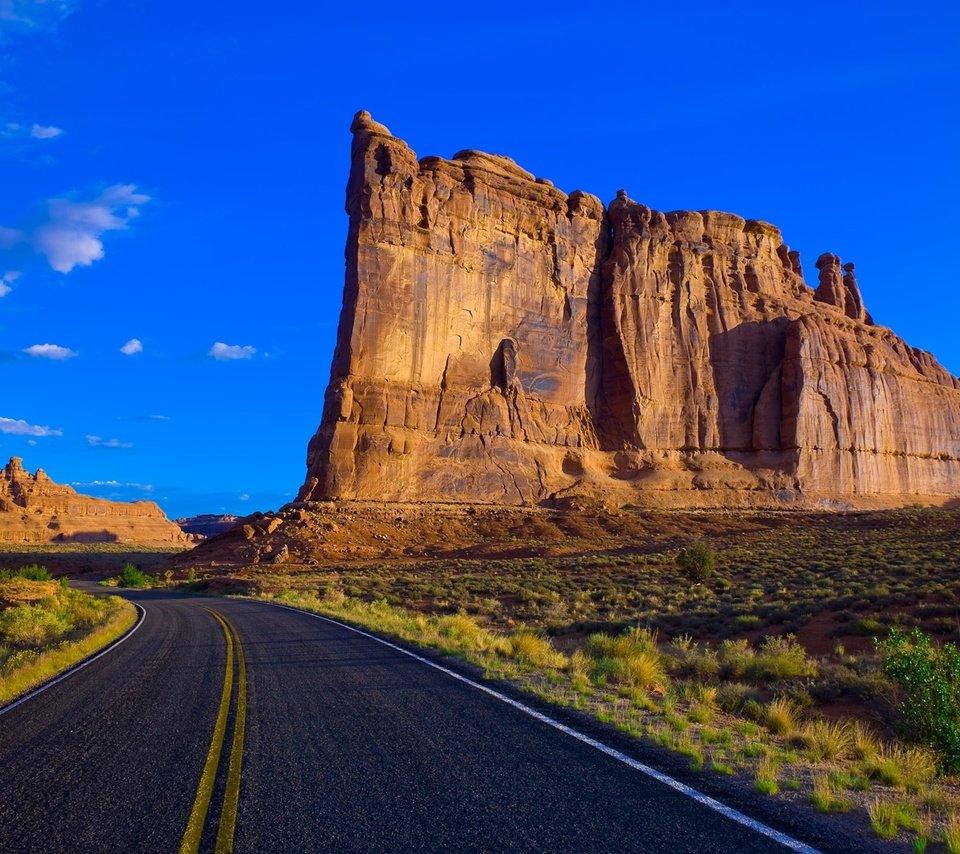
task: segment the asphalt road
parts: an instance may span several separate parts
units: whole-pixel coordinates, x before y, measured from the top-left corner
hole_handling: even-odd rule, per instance
[[[0,852],[177,852],[181,847],[223,700],[228,633],[208,608],[222,615],[238,637],[224,741],[199,849],[213,851],[228,786],[228,759],[239,716],[240,648],[245,659],[245,724],[234,849],[241,852],[396,851],[763,852],[784,850],[776,842],[711,810],[588,745],[413,658],[353,632],[306,615],[266,605],[153,591],[128,594],[147,611],[144,622],[130,638],[100,659],[0,717]]]

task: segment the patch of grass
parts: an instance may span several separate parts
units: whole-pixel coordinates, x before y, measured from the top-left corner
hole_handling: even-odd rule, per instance
[[[848,812],[853,805],[849,798],[845,798],[837,793],[828,777],[819,774],[814,780],[810,799],[819,812],[828,813],[837,813]]]
[[[596,633],[589,636],[583,650],[592,678],[599,684],[611,682],[646,689],[662,685],[666,679],[665,669],[662,657],[658,649],[655,635],[641,628],[618,636]]]
[[[895,837],[899,829],[896,806],[892,802],[876,799],[867,805],[867,810],[873,832],[882,839],[891,839]]]
[[[920,792],[936,775],[936,759],[934,755],[922,748],[894,745],[879,748],[873,757],[863,762],[864,772],[870,777],[892,787],[901,788],[911,792]]]
[[[518,661],[535,667],[558,668],[565,666],[566,658],[563,654],[554,649],[548,638],[536,632],[528,630],[520,630],[512,635],[508,640],[509,655]],[[475,644],[475,638],[471,642]]]
[[[792,737],[802,745],[810,757],[815,761],[834,760],[847,758],[851,754],[853,741],[849,725],[843,721],[816,720],[808,723]]]
[[[754,786],[755,790],[764,795],[771,796],[777,795],[780,789],[778,779],[779,769],[770,756],[763,756],[758,765],[754,779]]]
[[[115,596],[106,597],[103,622],[76,639],[64,641],[46,649],[25,651],[10,657],[0,667],[0,703],[5,703],[25,693],[111,643],[125,633],[136,621],[136,611],[133,605]]]
[[[764,714],[764,723],[769,731],[776,735],[788,735],[793,732],[796,727],[794,705],[788,700],[784,698],[776,698],[768,705]]]
[[[945,847],[948,854],[960,854],[960,814],[956,813],[952,813],[949,817],[945,825],[941,835],[941,839]]]

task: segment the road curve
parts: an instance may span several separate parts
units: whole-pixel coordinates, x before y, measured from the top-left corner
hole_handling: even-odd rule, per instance
[[[256,603],[151,591],[126,594],[147,610],[142,627],[124,643],[79,672],[0,717],[0,852],[175,852],[181,847],[224,700],[229,623],[244,675],[242,759],[233,849],[239,852],[332,851],[501,851],[768,852],[782,850],[774,841],[701,805],[611,757],[411,657],[347,629],[301,613]],[[214,851],[221,803],[228,802],[230,732],[237,732],[237,700],[234,696],[200,851]]]

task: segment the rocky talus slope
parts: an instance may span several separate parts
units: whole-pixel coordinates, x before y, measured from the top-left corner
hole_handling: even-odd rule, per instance
[[[354,120],[352,164],[347,191],[349,226],[344,304],[321,425],[308,450],[308,472],[299,500],[341,499],[532,504],[575,495],[649,506],[890,506],[919,500],[944,503],[960,493],[960,384],[929,354],[911,347],[867,314],[852,265],[827,252],[818,259],[819,287],[805,285],[799,260],[774,225],[716,211],[659,213],[620,193],[608,206],[581,190],[567,194],[501,156],[466,150],[449,159],[422,158],[364,112]]]
[[[176,525],[169,521],[159,506],[152,502],[140,501],[129,503],[108,501],[78,494],[72,487],[55,483],[41,468],[33,475],[23,469],[21,458],[12,457],[0,473],[0,543],[31,544],[81,542],[87,543],[106,542],[146,545],[186,545],[191,540]]]

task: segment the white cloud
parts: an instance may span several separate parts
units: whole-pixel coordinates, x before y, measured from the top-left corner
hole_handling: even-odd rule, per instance
[[[153,492],[155,487],[151,484],[143,484],[135,482],[120,482],[116,480],[94,480],[89,482],[71,482],[70,486],[83,488],[98,487],[115,487],[137,489],[146,492]]]
[[[119,349],[121,353],[128,356],[137,354],[142,352],[143,350],[142,342],[136,338],[132,338]]]
[[[63,134],[63,130],[55,126],[44,126],[34,123],[31,128],[30,133],[31,137],[42,140],[53,139]]]
[[[244,493],[239,496],[238,495],[239,500],[245,502],[250,500],[250,495],[246,493]]]
[[[0,248],[9,248],[19,244],[27,244],[37,253],[45,256],[50,267],[66,275],[77,266],[87,266],[104,257],[104,247],[101,237],[105,232],[125,230],[131,220],[139,214],[139,207],[151,199],[148,195],[136,192],[135,185],[110,186],[90,201],[78,201],[64,197],[47,199],[45,215],[39,223],[25,228],[0,227]]]
[[[106,232],[126,229],[130,221],[139,214],[139,206],[151,200],[148,195],[136,192],[134,184],[109,186],[91,201],[80,202],[65,198],[50,199],[47,203],[47,220],[28,233],[14,229],[0,229],[0,240],[10,245],[16,242],[29,242],[35,251],[45,256],[53,270],[66,274],[78,266],[88,266],[105,255],[101,236]]]
[[[66,347],[54,344],[44,343],[46,344],[35,344],[23,349],[24,353],[32,357],[54,360],[64,360],[78,356],[78,353]]]
[[[105,439],[99,436],[93,435],[86,435],[86,439],[89,445],[93,447],[97,447],[117,449],[126,449],[134,447],[132,443],[126,443],[114,438],[112,439]]]
[[[253,346],[247,345],[242,346],[238,345],[228,345],[222,342],[216,342],[211,348],[208,355],[217,360],[236,360],[249,359],[256,354],[256,350]]]
[[[20,277],[20,271],[9,271],[0,276],[0,299],[10,293],[12,289],[11,287],[12,283]]]
[[[27,444],[30,446],[35,446],[38,444],[36,440],[31,438],[27,440]]]
[[[48,426],[33,425],[21,419],[13,419],[4,417],[0,417],[0,432],[13,435],[20,435],[40,437],[57,436],[62,436],[62,431],[58,429],[53,429]]]

